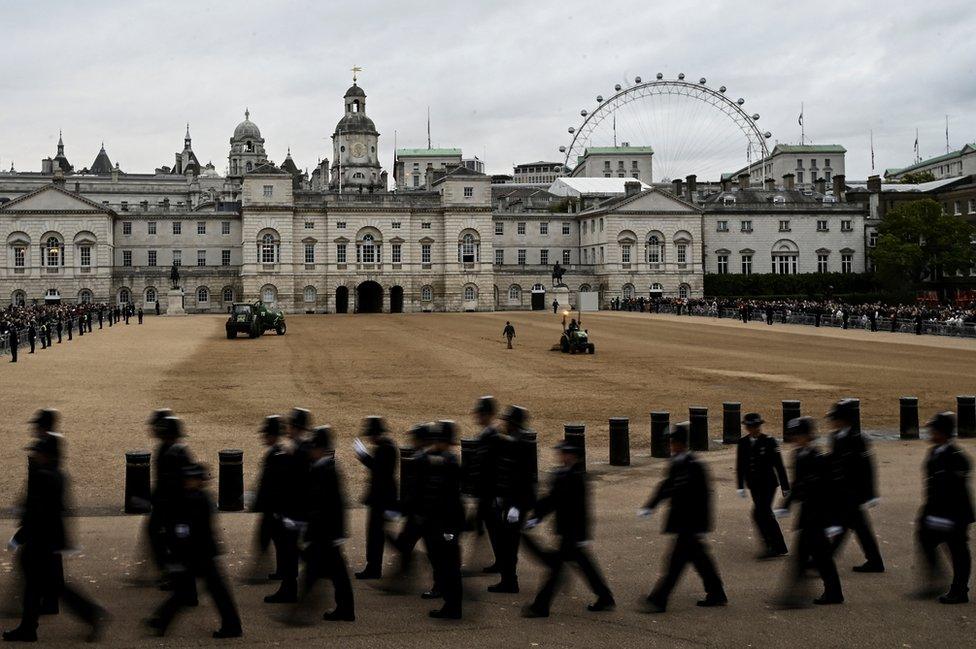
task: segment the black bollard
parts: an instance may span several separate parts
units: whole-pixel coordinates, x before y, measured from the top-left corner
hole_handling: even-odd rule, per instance
[[[574,423],[568,423],[564,424],[564,440],[573,443],[577,446],[582,449],[580,459],[581,465],[584,471],[586,470],[585,429],[585,423],[576,422]]]
[[[124,512],[130,514],[142,514],[151,511],[150,488],[150,461],[151,455],[149,451],[130,451],[125,453],[126,466],[125,471],[124,498]]]
[[[737,402],[723,402],[723,433],[722,444],[736,444],[741,437],[741,403]]]
[[[788,424],[791,420],[801,417],[801,402],[798,400],[782,400],[782,419],[783,441],[787,443],[791,441],[788,431]]]
[[[709,447],[708,430],[708,411],[707,407],[693,406],[689,408],[690,436],[690,447],[692,451],[707,451]]]
[[[223,511],[243,511],[243,450],[235,449],[225,449],[218,452],[219,462],[218,501],[218,510]]]
[[[477,478],[478,469],[476,461],[476,456],[478,444],[478,439],[461,439],[461,494],[471,496],[475,495],[475,486]]]
[[[665,411],[650,412],[651,442],[651,456],[657,458],[666,458],[670,457],[670,448],[668,440],[669,420],[669,412]]]
[[[976,396],[968,395],[961,395],[957,397],[957,433],[960,438],[967,438],[976,437]]]
[[[629,422],[628,418],[611,418],[609,421],[609,463],[613,466],[630,466],[630,459]]]
[[[524,442],[530,445],[529,451],[531,455],[532,477],[534,482],[538,482],[538,437],[536,432],[532,431],[525,431],[523,438]]]
[[[899,399],[900,409],[900,439],[919,439],[918,401],[917,397],[906,396]]]

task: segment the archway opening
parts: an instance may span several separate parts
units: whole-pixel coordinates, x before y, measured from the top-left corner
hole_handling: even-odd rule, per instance
[[[348,312],[348,299],[349,295],[348,288],[344,286],[339,286],[336,290],[336,297],[335,312],[344,314]]]
[[[357,313],[382,313],[383,289],[377,282],[371,281],[367,281],[360,284],[357,288],[357,300],[356,309]]]
[[[404,292],[402,287],[398,286],[393,286],[390,291],[390,313],[403,313],[403,298]]]

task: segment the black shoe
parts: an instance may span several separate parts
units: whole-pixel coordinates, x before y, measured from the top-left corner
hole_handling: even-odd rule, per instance
[[[728,599],[724,592],[717,595],[708,595],[702,600],[700,600],[695,604],[700,607],[713,607],[724,606],[728,603]]]
[[[528,605],[523,608],[520,615],[524,618],[548,618],[550,614],[549,611],[543,611],[536,608],[531,605]]]
[[[969,603],[968,593],[954,593],[950,591],[938,598],[938,602],[942,604],[948,604],[946,605]]]
[[[500,568],[496,564],[492,564],[487,566],[482,569],[482,573],[487,574],[497,574],[501,572]]]
[[[884,565],[879,563],[873,563],[869,561],[861,565],[852,567],[852,571],[859,573],[884,573],[885,571]]]
[[[2,641],[21,642],[36,642],[37,638],[36,631],[29,631],[20,627],[17,627],[8,631],[4,631],[2,634]]]
[[[443,598],[441,592],[435,588],[431,588],[421,594],[421,598],[425,600],[439,599]]]
[[[212,637],[215,639],[237,638],[243,636],[242,628],[239,626],[228,628],[222,627],[212,633]]]
[[[841,604],[845,601],[842,595],[830,595],[824,594],[819,597],[813,600],[813,603],[817,605],[834,605]]]
[[[775,559],[784,556],[788,554],[787,550],[768,550],[758,555],[757,559],[761,561]]]
[[[296,603],[298,600],[297,593],[293,591],[287,591],[279,589],[279,590],[272,594],[264,597],[264,602],[273,604],[284,603]]]
[[[355,573],[355,578],[359,580],[373,580],[380,579],[382,575],[380,571],[372,570],[367,568],[359,572]]]
[[[147,627],[148,631],[154,636],[159,637],[163,637],[166,630],[161,621],[157,618],[154,617],[143,620],[143,624]]]
[[[86,642],[91,643],[98,642],[103,636],[105,628],[111,621],[112,617],[104,608],[98,608],[96,611],[92,621],[88,636],[86,638]]]
[[[594,612],[609,611],[615,609],[615,600],[611,597],[599,597],[594,603],[587,605],[587,611]]]
[[[437,619],[445,619],[460,620],[462,616],[460,609],[450,609],[446,606],[440,609],[433,610],[428,613],[429,617]]]
[[[355,621],[355,616],[354,612],[350,612],[342,611],[337,608],[333,611],[323,614],[323,620],[330,621]]]
[[[513,582],[507,582],[503,581],[499,583],[488,587],[486,591],[493,593],[506,593],[515,594],[519,593],[519,585],[517,581]]]
[[[647,613],[656,614],[665,612],[667,604],[664,602],[660,601],[652,596],[648,596],[644,604],[644,611]]]

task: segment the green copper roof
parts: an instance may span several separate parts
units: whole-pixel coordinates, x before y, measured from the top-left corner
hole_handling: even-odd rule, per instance
[[[652,147],[648,146],[619,146],[615,147],[587,147],[583,155],[590,154],[596,155],[613,154],[624,154],[653,153]]]
[[[460,148],[433,148],[429,149],[423,148],[397,148],[396,153],[397,157],[444,157],[461,156],[462,152]]]
[[[846,149],[840,145],[795,145],[777,144],[771,153],[773,155],[780,153],[846,153]]]
[[[900,169],[891,170],[891,174],[899,174],[908,172],[942,162],[960,157],[965,154],[973,151],[976,144],[967,144],[958,150],[923,160],[919,162]],[[889,172],[886,169],[886,174]]]

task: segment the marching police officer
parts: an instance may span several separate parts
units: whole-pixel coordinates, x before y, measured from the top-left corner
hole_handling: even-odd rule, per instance
[[[240,637],[242,633],[240,617],[223,573],[217,561],[220,551],[213,524],[214,505],[204,486],[208,478],[207,470],[199,464],[191,463],[181,469],[182,493],[174,503],[166,526],[171,554],[169,569],[173,584],[173,592],[155,611],[146,623],[159,637],[164,634],[180,610],[196,598],[196,579],[203,579],[208,592],[213,600],[221,619],[221,626],[211,636],[216,639]]]
[[[866,557],[865,563],[854,567],[854,572],[881,573],[885,570],[878,544],[868,520],[866,510],[874,506],[879,500],[876,493],[873,459],[867,439],[854,427],[856,419],[854,402],[845,399],[838,402],[832,407],[828,415],[835,428],[830,438],[830,460],[838,493],[841,512],[840,524],[843,530],[834,540],[835,551],[843,542],[849,530],[854,532]]]
[[[517,565],[522,526],[527,512],[534,504],[536,493],[536,479],[531,444],[526,439],[528,414],[524,408],[514,405],[509,407],[503,416],[503,431],[498,438],[497,493],[495,501],[495,516],[498,527],[497,562],[501,579],[499,583],[488,587],[488,592],[505,593],[519,593]]]
[[[549,617],[551,602],[559,583],[564,563],[570,561],[575,563],[586,579],[597,600],[586,607],[593,612],[609,610],[616,605],[612,594],[588,552],[588,548],[591,543],[591,520],[588,489],[585,474],[580,462],[583,449],[573,442],[563,441],[556,448],[559,454],[560,467],[554,473],[549,493],[539,499],[533,509],[533,516],[526,523],[527,530],[536,527],[550,512],[555,514],[555,531],[559,539],[559,547],[553,552],[542,552],[550,570],[543,585],[532,604],[523,610],[523,617]],[[526,544],[531,548],[533,542],[527,538]]]
[[[298,594],[297,581],[297,557],[290,554],[297,550],[293,538],[293,532],[286,527],[285,518],[288,508],[287,500],[290,495],[287,490],[291,484],[289,473],[292,469],[292,460],[281,441],[281,418],[277,415],[267,416],[261,428],[262,441],[267,448],[262,464],[258,485],[252,509],[261,513],[259,532],[259,549],[264,552],[270,543],[275,544],[275,575],[282,581],[277,592],[264,600],[270,603],[287,603],[297,601]]]
[[[930,582],[934,584],[939,572],[938,546],[945,544],[950,554],[953,574],[949,590],[938,598],[939,603],[956,604],[969,602],[968,589],[971,570],[971,558],[968,542],[968,527],[976,520],[969,481],[970,461],[964,452],[952,441],[956,427],[956,417],[951,411],[935,414],[927,424],[930,434],[931,447],[925,462],[925,497],[917,526],[917,540],[926,565]]]
[[[387,435],[388,430],[383,418],[371,415],[364,420],[363,435],[370,443],[370,449],[359,439],[355,440],[354,449],[359,460],[369,471],[369,485],[363,501],[368,508],[366,543],[366,564],[363,570],[354,575],[360,580],[377,579],[382,576],[383,556],[386,537],[385,527],[388,513],[396,508],[397,493],[395,476],[397,460],[397,448],[392,439]]]
[[[687,563],[691,563],[699,574],[705,587],[706,597],[696,603],[702,607],[722,606],[728,602],[722,581],[703,541],[704,536],[712,528],[711,491],[706,468],[688,448],[689,424],[681,423],[673,426],[669,436],[671,458],[666,476],[648,502],[638,513],[643,517],[649,517],[657,506],[665,500],[671,502],[664,532],[675,535],[666,573],[661,577],[647,599],[650,612],[660,613],[666,610],[669,597]]]
[[[753,503],[753,519],[765,546],[765,550],[760,556],[760,560],[781,556],[787,554],[787,549],[782,532],[772,510],[772,503],[778,486],[788,496],[790,486],[777,441],[762,431],[764,421],[758,413],[749,413],[742,420],[748,434],[737,441],[736,476],[738,493],[742,498],[746,498],[745,487],[749,490]]]
[[[390,539],[391,543],[397,550],[400,556],[400,573],[407,573],[411,570],[413,550],[423,535],[423,523],[421,503],[423,492],[423,483],[426,476],[426,448],[429,444],[431,425],[423,422],[412,427],[408,434],[411,440],[411,446],[400,449],[401,464],[399,505],[398,509],[405,520],[397,537]],[[428,592],[439,595],[435,584]]]
[[[497,409],[496,401],[490,394],[479,398],[474,406],[473,415],[476,423],[481,429],[478,435],[474,458],[474,470],[472,478],[477,501],[476,528],[480,530],[483,525],[493,552],[494,560],[493,564],[482,569],[486,573],[499,573],[498,560],[499,518],[495,513],[495,499],[497,495],[498,455],[499,433],[493,422]]]
[[[355,621],[353,592],[342,547],[347,539],[345,501],[336,465],[332,433],[330,426],[320,426],[315,428],[309,441],[308,456],[310,463],[308,485],[309,489],[305,556],[306,568],[304,597],[308,597],[319,579],[328,578],[333,586],[336,605],[334,609],[324,614],[323,619],[333,621]]]
[[[844,598],[827,531],[835,529],[832,513],[833,483],[828,459],[818,451],[814,444],[816,433],[814,420],[809,417],[800,417],[787,423],[791,441],[797,445],[793,458],[793,488],[787,494],[777,514],[784,517],[793,503],[799,503],[800,509],[795,521],[797,539],[790,571],[789,585],[793,588],[798,587],[811,564],[817,569],[824,586],[824,591],[813,603],[820,605],[841,604]],[[779,600],[786,608],[800,605],[795,592],[785,592]]]
[[[186,445],[180,441],[183,436],[182,422],[167,407],[154,411],[149,420],[150,434],[159,441],[154,457],[155,483],[151,496],[152,508],[147,521],[147,533],[154,562],[164,575],[171,558],[172,549],[169,544],[172,539],[170,527],[175,508],[184,495],[184,469],[194,463]],[[191,596],[189,601],[196,601],[195,581],[191,590],[184,591]],[[167,587],[173,586],[164,578],[163,585]]]
[[[305,526],[309,504],[309,474],[311,445],[309,435],[311,423],[311,415],[307,409],[297,407],[292,409],[288,419],[286,432],[288,437],[288,483],[285,489],[285,511],[281,513],[282,526],[279,530],[282,551],[276,550],[278,558],[285,565],[279,564],[277,573],[271,577],[284,580],[297,579],[300,554],[298,546],[301,528]],[[264,602],[275,603],[294,601],[294,598],[284,584],[276,593],[266,596]]]
[[[435,586],[445,602],[442,607],[429,612],[429,617],[445,619],[460,619],[462,614],[462,599],[460,535],[464,525],[464,510],[461,498],[461,467],[457,456],[452,449],[456,438],[456,424],[452,421],[443,420],[437,423],[429,433],[430,445],[426,454],[426,470],[422,485],[421,510],[424,540],[433,569]]]

